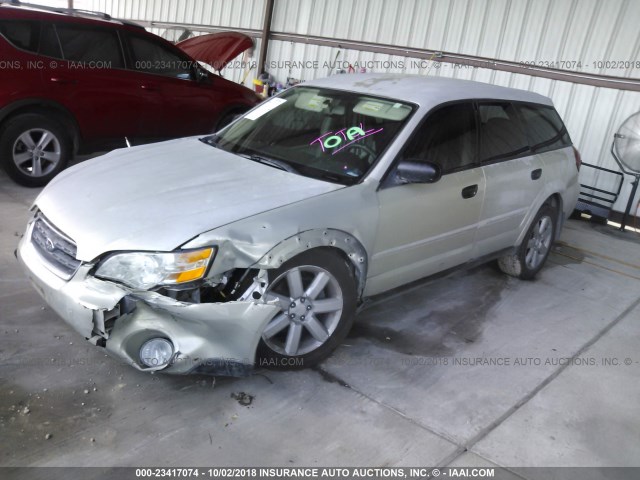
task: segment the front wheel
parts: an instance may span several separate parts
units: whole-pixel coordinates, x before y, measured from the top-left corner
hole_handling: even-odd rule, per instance
[[[71,142],[60,124],[53,118],[38,114],[23,114],[9,120],[0,133],[0,160],[9,176],[19,184],[30,187],[36,187],[45,185],[65,167],[71,155]]]
[[[552,206],[545,204],[538,212],[527,233],[522,243],[515,254],[502,257],[498,260],[498,266],[506,274],[523,279],[533,279],[543,266],[550,252],[552,243],[555,236],[555,232],[557,220],[557,211]]]
[[[356,307],[356,281],[348,261],[329,251],[323,250],[316,250],[303,253],[286,262],[279,268],[269,274],[270,285],[264,295],[268,301],[275,299],[279,303],[281,310],[265,327],[258,350],[258,365],[284,369],[301,368],[313,366],[328,356],[346,336],[352,325]]]

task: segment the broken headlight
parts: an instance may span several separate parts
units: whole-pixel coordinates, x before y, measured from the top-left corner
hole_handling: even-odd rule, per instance
[[[203,278],[206,273],[216,250],[211,248],[165,253],[135,252],[116,254],[109,257],[99,264],[95,274],[96,277],[117,281],[134,288],[147,289],[159,285],[175,285],[194,281]]]

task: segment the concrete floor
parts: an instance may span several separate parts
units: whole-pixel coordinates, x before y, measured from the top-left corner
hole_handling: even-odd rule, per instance
[[[505,276],[486,266],[419,283],[373,300],[358,318],[354,330],[343,346],[318,369],[295,372],[260,371],[248,379],[147,375],[118,363],[84,341],[46,306],[17,268],[13,251],[26,223],[28,208],[38,191],[17,186],[0,172],[0,466],[186,466],[190,465],[285,466],[446,466],[640,466],[640,235],[571,220],[537,281],[523,282]],[[244,407],[231,395],[242,391],[253,396],[252,404]]]

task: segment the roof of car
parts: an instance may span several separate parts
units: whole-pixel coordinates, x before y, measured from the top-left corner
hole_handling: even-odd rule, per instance
[[[480,82],[435,76],[400,74],[367,73],[365,74],[338,74],[324,78],[307,82],[304,85],[345,90],[360,93],[387,97],[417,104],[422,107],[431,107],[450,101],[466,99],[492,99],[520,101],[548,105],[554,105],[548,97],[528,91],[489,84]]]
[[[115,18],[105,13],[94,11],[43,6],[31,4],[17,4],[0,2],[0,16],[11,18],[31,20],[43,20],[62,19],[78,23],[101,24],[106,24],[126,26],[144,30],[144,27],[131,21]]]

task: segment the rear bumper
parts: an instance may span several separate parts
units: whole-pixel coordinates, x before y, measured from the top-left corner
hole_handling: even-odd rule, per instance
[[[29,230],[18,245],[17,258],[30,281],[51,308],[79,333],[93,344],[103,347],[108,354],[142,371],[159,371],[175,374],[200,373],[239,376],[248,374],[253,368],[257,346],[265,325],[279,312],[279,307],[259,301],[193,304],[180,302],[153,292],[133,291],[117,284],[100,280],[88,274],[92,265],[82,265],[70,280],[65,281],[47,268],[46,262],[31,244]],[[174,358],[166,365],[148,368],[139,361],[139,350],[144,342],[155,337],[168,338],[174,345]]]

